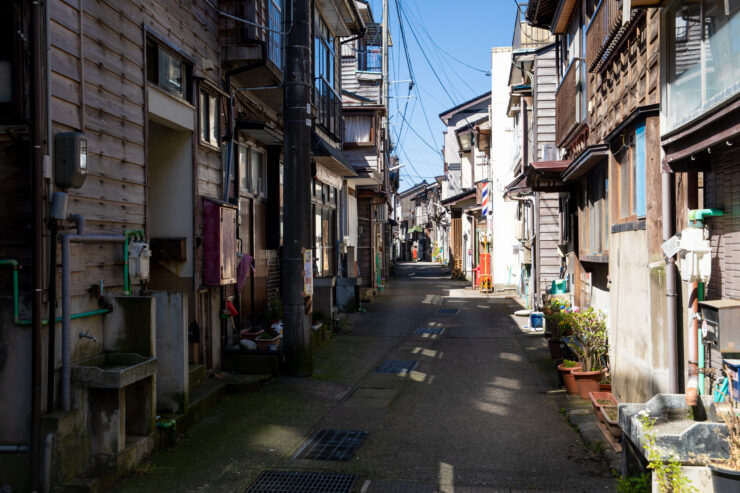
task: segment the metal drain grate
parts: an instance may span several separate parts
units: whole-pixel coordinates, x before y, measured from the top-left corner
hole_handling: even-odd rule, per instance
[[[333,461],[349,461],[369,433],[365,431],[321,430],[320,430],[299,449],[293,457],[295,459],[310,460]]]
[[[450,308],[452,309],[441,309],[437,310],[436,314],[454,314],[458,313],[459,309],[455,308]]]
[[[376,368],[376,373],[387,373],[403,375],[407,375],[418,365],[418,361],[414,360],[385,360]]]
[[[246,493],[350,493],[358,475],[318,473],[311,473],[288,471],[263,471]]]
[[[444,331],[445,329],[441,327],[428,327],[426,328],[418,328],[415,332],[415,334],[420,335],[441,335]]]

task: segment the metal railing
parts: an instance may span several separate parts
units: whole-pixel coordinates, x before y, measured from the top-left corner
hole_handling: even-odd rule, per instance
[[[601,0],[599,3],[587,28],[586,35],[586,58],[589,70],[593,71],[608,55],[606,52],[609,42],[621,23],[621,8],[622,0]]]
[[[269,32],[267,49],[268,59],[277,67],[282,70],[282,35],[277,32]],[[283,24],[282,11],[279,0],[269,0],[268,16],[269,22],[268,27],[275,31],[282,31]]]
[[[222,44],[229,45],[251,44],[257,42],[265,42],[267,59],[282,71],[282,50],[283,36],[278,32],[274,32],[252,25],[247,24],[221,16],[219,29]],[[281,0],[220,0],[219,5],[220,9],[232,15],[276,31],[282,31],[283,27]]]
[[[382,51],[380,47],[376,47],[357,51],[358,59],[358,70],[366,72],[376,72],[380,73],[382,70]]]
[[[556,142],[559,147],[575,126],[585,120],[585,102],[586,88],[585,65],[580,59],[574,59],[570,64],[561,82],[556,94]]]
[[[323,78],[317,78],[314,83],[313,98],[318,113],[316,122],[320,125],[327,131],[341,141],[343,132],[342,117],[342,101],[340,96],[334,88]]]
[[[512,49],[515,51],[520,49],[537,48],[554,42],[555,38],[549,30],[535,27],[530,25],[527,21],[525,15],[527,3],[519,3],[517,11],[512,44]]]

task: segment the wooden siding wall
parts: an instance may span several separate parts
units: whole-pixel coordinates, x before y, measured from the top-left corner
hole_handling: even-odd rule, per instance
[[[556,96],[558,82],[557,78],[556,55],[555,45],[540,51],[535,60],[534,70],[535,76],[533,96],[535,113],[533,124],[533,138],[536,148],[535,156],[531,156],[533,161],[544,160],[543,149],[546,143],[555,143],[556,123]]]
[[[194,72],[218,82],[218,74],[202,72],[200,65],[204,59],[219,60],[216,13],[203,2],[168,0],[58,0],[51,3],[51,52],[53,132],[83,130],[88,138],[88,176],[84,187],[70,192],[69,213],[82,213],[86,217],[88,232],[120,233],[125,229],[146,229],[146,129],[144,46],[144,26],[157,33],[196,61]],[[122,255],[102,254],[96,257],[87,254],[96,247],[85,245],[87,268],[75,276],[73,294],[81,294],[83,289],[101,278],[107,287],[122,287]],[[217,152],[204,152],[198,151],[197,190],[205,196],[220,196],[220,158]],[[201,267],[196,264],[196,274]]]
[[[613,59],[598,73],[589,73],[589,96],[593,110],[589,120],[590,126],[589,145],[601,143],[608,134],[638,107],[660,103],[659,54],[659,43],[660,20],[659,9],[646,9],[646,14],[636,20],[636,26]]]
[[[344,90],[371,100],[379,104],[381,97],[381,87],[380,80],[374,81],[360,81],[357,75],[358,62],[356,51],[357,41],[349,43],[350,49],[344,47],[342,51],[341,66],[342,88]]]
[[[540,192],[538,195],[539,201],[537,214],[539,223],[537,238],[537,256],[539,276],[539,294],[544,294],[547,287],[549,287],[552,281],[559,278],[561,258],[557,250],[559,239],[559,193],[546,193]]]

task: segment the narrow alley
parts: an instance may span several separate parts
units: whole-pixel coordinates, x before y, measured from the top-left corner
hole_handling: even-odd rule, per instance
[[[156,453],[113,491],[120,493],[151,491],[191,492],[298,491],[289,489],[261,490],[254,483],[257,477],[266,478],[270,471],[341,474],[349,487],[320,490],[377,493],[408,492],[613,491],[614,481],[601,458],[584,447],[576,431],[561,416],[550,392],[558,388],[544,337],[521,329],[512,313],[521,307],[511,298],[482,295],[464,288],[464,282],[450,280],[447,269],[431,263],[401,263],[382,296],[346,320],[341,335],[318,347],[314,374],[311,378],[276,377],[254,393],[228,396],[211,415],[192,428],[170,450]],[[304,446],[305,441],[323,430],[366,432],[351,434],[335,451]],[[311,460],[327,453],[329,459],[338,459],[337,453],[350,452],[350,460]],[[396,362],[390,374],[381,371]],[[399,369],[410,362],[410,371]]]

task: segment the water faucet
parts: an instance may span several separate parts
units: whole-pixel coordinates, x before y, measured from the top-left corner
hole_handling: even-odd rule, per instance
[[[80,332],[79,337],[80,338],[84,338],[89,339],[96,343],[97,341],[96,337],[88,330],[86,333]]]

